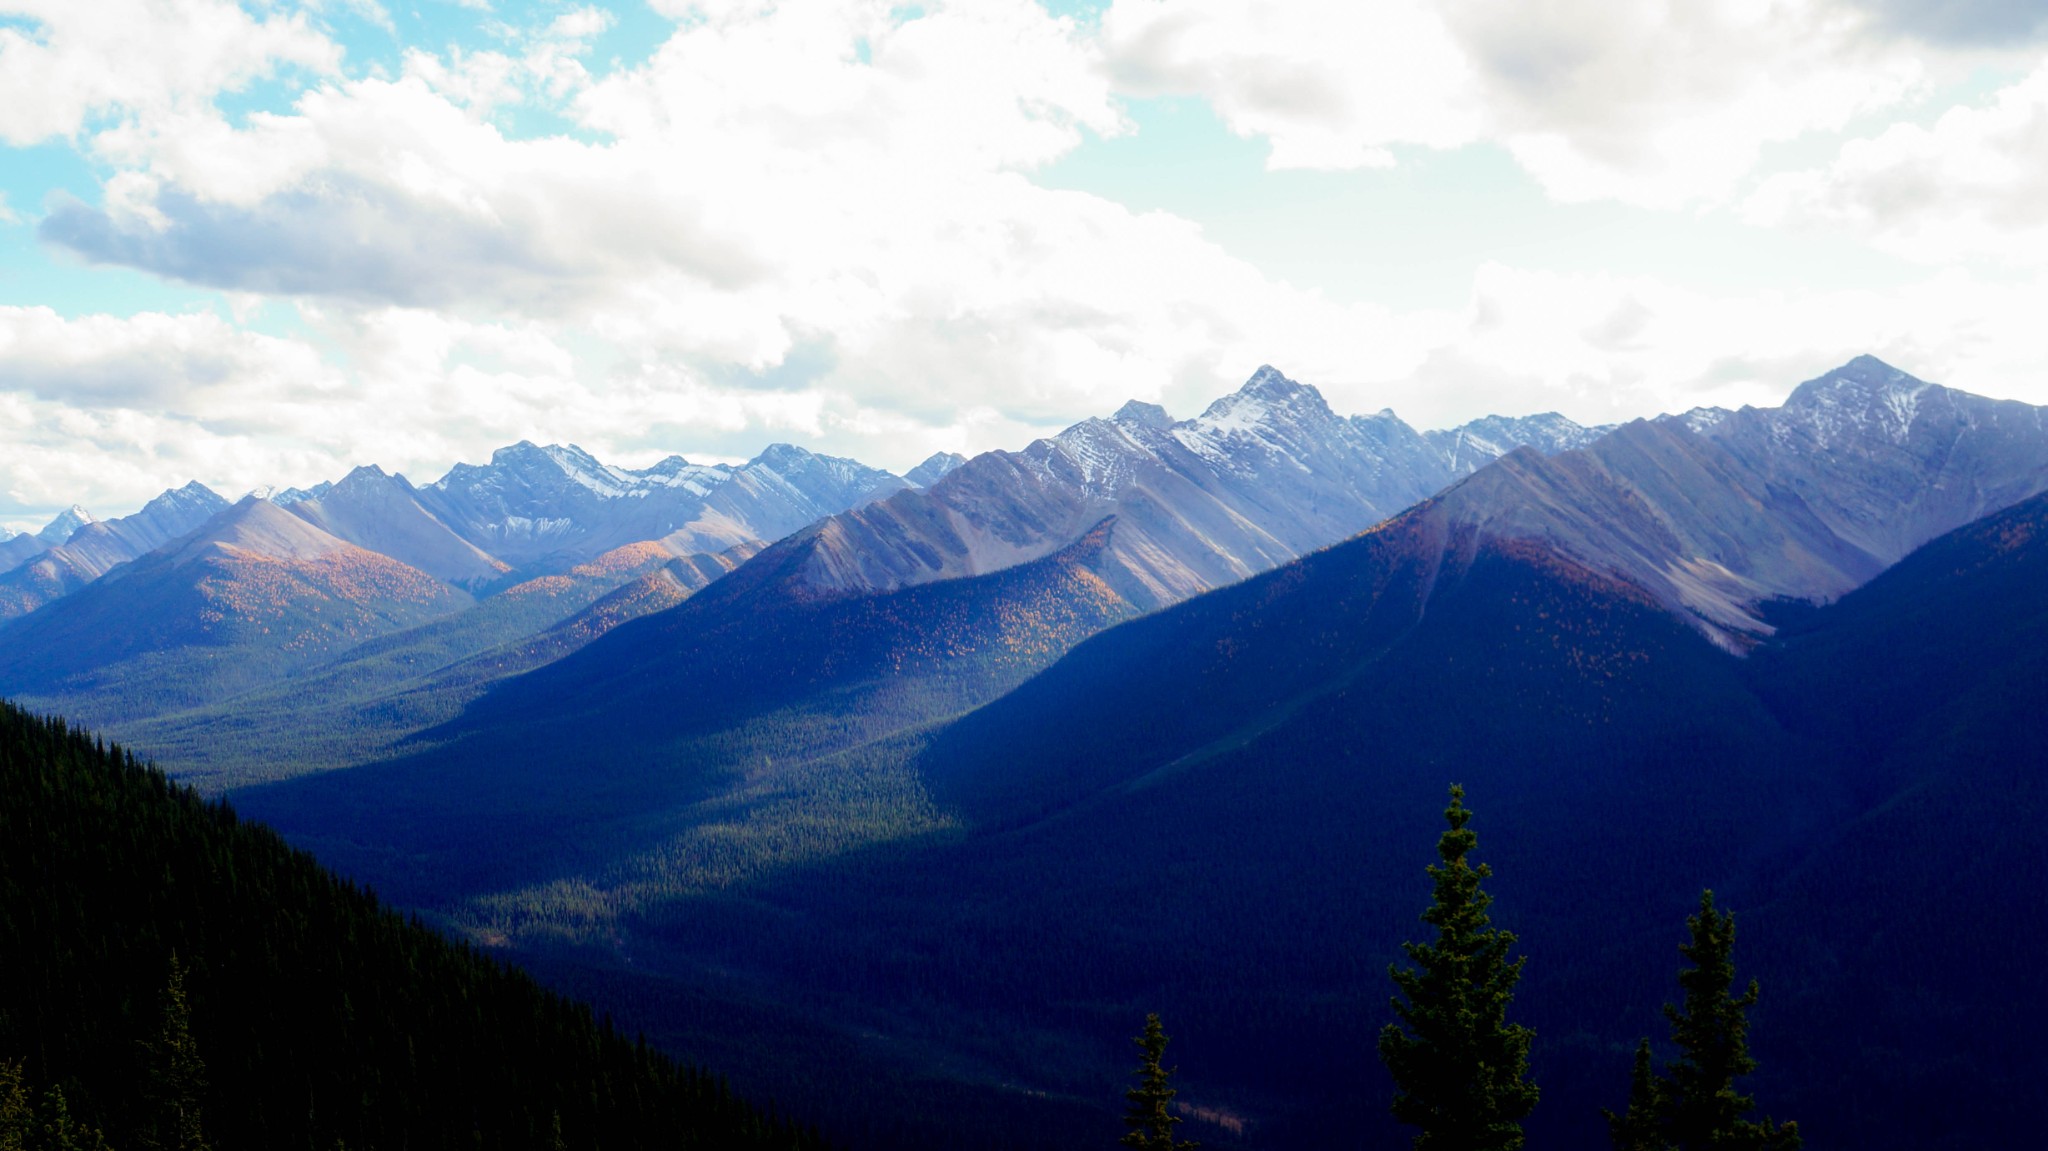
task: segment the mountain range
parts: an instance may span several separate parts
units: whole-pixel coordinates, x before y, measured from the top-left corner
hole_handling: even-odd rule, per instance
[[[0,622],[18,617],[81,588],[121,564],[155,550],[195,530],[228,505],[226,501],[200,483],[165,492],[132,515],[102,522],[93,520],[82,508],[74,507],[35,536],[23,535],[10,542],[32,540],[43,547],[0,576]]]
[[[640,1020],[675,1048],[711,1054],[745,1091],[793,1101],[849,1146],[1070,1146],[1110,1129],[1130,1031],[1151,1010],[1174,1028],[1192,1134],[1219,1148],[1394,1139],[1370,1056],[1400,938],[1411,937],[1444,784],[1467,785],[1503,917],[1532,956],[1520,1005],[1539,1032],[1537,1142],[1595,1144],[1601,1106],[1620,1106],[1635,1037],[1656,1034],[1685,911],[1709,885],[1744,916],[1744,962],[1767,988],[1755,1020],[1769,1109],[1801,1120],[1815,1148],[2004,1146],[2048,1118],[2029,1090],[2048,1067],[2027,1045],[2043,1010],[1998,1000],[2022,975],[1984,928],[2000,916],[1999,877],[2048,876],[2032,718],[2048,703],[2048,422],[2040,408],[1939,387],[1864,356],[1795,388],[1781,407],[1695,411],[1594,429],[1549,414],[1419,433],[1389,412],[1347,417],[1271,367],[1188,420],[1138,401],[1017,450],[930,459],[903,478],[780,446],[739,467],[608,468],[576,449],[518,445],[424,487],[367,466],[328,486],[242,501],[0,626],[0,692],[102,723],[403,905]]]
[[[174,690],[159,690],[161,653],[139,663],[121,616],[160,613],[167,599],[142,597],[145,582],[107,591],[78,606],[60,602],[112,568],[70,560],[66,542],[0,576],[0,619],[43,609],[44,620],[10,629],[12,654],[0,659],[0,687],[35,704],[92,720],[221,781],[353,763],[457,716],[491,682],[563,655],[626,619],[675,604],[765,545],[773,545],[749,570],[750,596],[720,596],[729,621],[778,615],[780,601],[901,588],[1036,561],[1077,545],[1104,522],[1089,568],[1117,602],[989,678],[971,670],[941,672],[955,687],[925,692],[938,710],[899,713],[916,723],[991,699],[1100,626],[1262,570],[1372,525],[1486,458],[1525,442],[1553,450],[1598,436],[1554,414],[1520,419],[1493,417],[1448,432],[1418,433],[1391,414],[1337,417],[1317,392],[1267,368],[1189,421],[1140,402],[1014,452],[932,456],[905,478],[780,444],[742,465],[694,465],[677,456],[637,471],[604,464],[579,448],[518,443],[421,487],[369,464],[310,489],[263,493],[266,500],[322,532],[463,594],[447,598],[449,616],[359,632],[358,644],[318,645],[316,658],[281,662],[262,632],[209,632],[208,664],[245,663],[244,674],[189,678]],[[226,504],[197,484],[161,497],[135,518],[161,529],[108,559],[132,559],[204,524]],[[214,566],[206,577],[214,589],[255,570]],[[36,645],[60,635],[72,647],[45,660]],[[86,536],[66,519],[41,534]],[[137,620],[160,633],[166,620]]]
[[[1926,1069],[1888,1054],[1910,1038],[1945,1052],[1939,1082],[2020,1093],[2039,1060],[2001,1063],[2040,1012],[2004,1018],[1980,1052],[1959,1037],[2005,971],[1998,956],[1937,961],[1986,909],[1936,903],[1925,855],[1885,847],[1900,837],[1984,834],[1995,857],[2029,875],[2048,865],[2028,828],[2038,783],[1992,814],[1971,789],[2038,760],[2023,733],[2048,691],[2029,637],[2046,617],[2048,443],[2038,409],[1953,393],[1862,358],[1796,389],[1783,407],[1635,422],[1552,456],[1524,445],[1352,539],[1174,603],[1132,558],[1165,551],[1177,520],[1145,520],[1146,551],[1117,543],[1187,439],[1135,452],[1138,434],[1114,419],[828,521],[780,542],[679,607],[620,626],[572,655],[497,686],[389,761],[239,792],[236,802],[380,889],[599,994],[652,1009],[675,1043],[715,1047],[743,1086],[789,1095],[875,1146],[947,1144],[986,1106],[1029,1113],[1015,1147],[1066,1145],[1107,1124],[1129,1028],[1148,1009],[1177,1020],[1186,1094],[1208,1143],[1307,1146],[1378,1129],[1359,1099],[1387,992],[1382,975],[1427,892],[1420,875],[1445,782],[1467,784],[1513,925],[1533,952],[1525,1007],[1545,1041],[1543,1139],[1587,1144],[1601,1137],[1597,1108],[1619,1105],[1635,1036],[1654,1033],[1686,906],[1710,885],[1770,934],[1750,959],[1780,996],[1758,1019],[1759,1051],[1785,1070],[1768,1106],[1833,1134],[1814,1146],[1993,1146],[2035,1112],[2020,1104],[1930,1124],[1908,1088]],[[975,471],[1009,477],[1070,518],[963,514]],[[1903,947],[1918,983],[1874,998],[1839,963]],[[746,1043],[701,1022],[705,1002],[775,1020]],[[1832,907],[1831,851],[1853,848],[1860,913]],[[1886,889],[1920,892],[1897,931],[1873,926],[1869,901]],[[1079,519],[1087,492],[1121,493],[1072,544],[1030,557]],[[1247,390],[1263,412],[1290,411],[1286,381],[1264,373]],[[1899,675],[1873,676],[1903,628],[1915,635]],[[1291,424],[1276,420],[1239,443],[1254,460]],[[1238,494],[1220,480],[1180,507],[1225,507]],[[834,557],[917,557],[926,541],[939,563],[848,563]],[[805,1058],[823,1045],[845,1056],[837,1078]],[[1235,433],[1213,406],[1196,443]],[[1951,745],[1996,752],[1989,763],[1956,759]],[[1899,814],[1931,803],[1932,830]]]

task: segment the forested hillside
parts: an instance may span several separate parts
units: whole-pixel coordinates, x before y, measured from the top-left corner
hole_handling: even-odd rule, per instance
[[[122,750],[0,704],[0,1033],[0,1064],[18,1064],[29,1083],[61,1091],[75,1120],[104,1130],[118,1151],[157,1144],[166,1108],[198,1113],[206,1144],[221,1151],[332,1151],[336,1148],[808,1148],[816,1139],[733,1098],[718,1078],[678,1064],[520,974],[407,920],[221,804],[207,804]],[[182,1026],[203,1071],[164,1058],[166,1034]],[[184,1011],[166,1011],[173,964],[183,970]]]

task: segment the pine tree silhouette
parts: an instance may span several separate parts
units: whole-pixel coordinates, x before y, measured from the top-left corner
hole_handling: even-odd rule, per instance
[[[1148,1014],[1144,1032],[1133,1040],[1143,1053],[1138,1073],[1139,1084],[1125,1093],[1128,1102],[1125,1123],[1129,1129],[1120,1140],[1120,1145],[1144,1151],[1191,1151],[1198,1143],[1174,1139],[1173,1126],[1183,1121],[1171,1113],[1171,1102],[1178,1092],[1168,1084],[1172,1071],[1162,1065],[1167,1039],[1158,1014]]]
[[[1433,903],[1421,919],[1438,930],[1435,942],[1403,944],[1414,969],[1389,968],[1400,993],[1392,1002],[1398,1021],[1384,1027],[1377,1047],[1396,1083],[1393,1117],[1420,1129],[1412,1144],[1416,1151],[1515,1151],[1525,1144],[1521,1122],[1533,1109],[1540,1093],[1527,1078],[1527,1059],[1534,1031],[1507,1021],[1506,1015],[1524,960],[1507,958],[1516,937],[1491,925],[1487,913],[1491,900],[1480,885],[1492,873],[1488,865],[1471,866],[1466,859],[1477,843],[1462,787],[1453,785],[1445,814],[1449,827],[1437,844],[1441,862],[1427,869],[1434,882]]]
[[[1702,892],[1699,912],[1686,920],[1691,939],[1679,949],[1691,966],[1679,973],[1683,1005],[1663,1007],[1679,1054],[1660,1078],[1653,1073],[1647,1039],[1637,1050],[1628,1109],[1622,1116],[1607,1113],[1615,1151],[1797,1151],[1803,1142],[1796,1123],[1743,1118],[1755,1105],[1754,1099],[1737,1091],[1735,1081],[1754,1072],[1758,1065],[1747,1049],[1747,1010],[1757,1002],[1760,986],[1752,979],[1742,996],[1733,995],[1735,926],[1732,914],[1717,910],[1711,890]]]
[[[145,1122],[135,1142],[142,1151],[205,1151],[206,1147],[201,1128],[201,1100],[207,1084],[204,1070],[190,1026],[190,1008],[184,986],[185,969],[173,952],[163,1000],[161,1028],[155,1039],[143,1041]]]

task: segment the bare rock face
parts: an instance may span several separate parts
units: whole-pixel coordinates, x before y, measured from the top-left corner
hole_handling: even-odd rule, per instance
[[[1389,411],[1349,419],[1335,415],[1318,391],[1265,366],[1235,393],[1218,399],[1194,419],[1176,421],[1158,405],[1132,401],[1109,417],[1089,419],[1016,452],[990,452],[953,467],[930,485],[832,518],[813,528],[800,569],[787,574],[797,585],[817,593],[885,590],[991,572],[1051,554],[1110,516],[1116,517],[1102,574],[1128,602],[1148,610],[1239,580],[1363,531],[1520,443],[1555,449],[1580,445],[1599,434],[1555,415],[1519,420],[1497,417],[1445,433],[1420,434]]]
[[[1156,405],[1132,402],[1110,417],[1089,419],[1016,452],[991,451],[955,467],[930,486],[833,517],[812,529],[801,569],[787,574],[795,586],[819,593],[886,590],[993,572],[1049,555],[1080,538],[1108,516],[1117,517],[1102,572],[1127,601],[1152,608],[1246,576],[1369,526],[1430,490],[1422,483],[1384,468],[1368,437],[1329,409],[1319,393],[1267,368],[1194,419],[1176,422]]]
[[[1443,454],[1452,475],[1468,474],[1520,447],[1530,447],[1547,456],[1587,446],[1613,429],[1613,425],[1584,427],[1553,411],[1527,417],[1486,416],[1457,427],[1423,433],[1426,440]]]
[[[128,562],[193,531],[228,505],[226,501],[203,485],[194,482],[163,493],[132,516],[98,522],[76,507],[43,531],[42,536],[64,535],[64,541],[44,549],[0,577],[0,620],[14,619],[88,584],[122,563]]]
[[[789,445],[774,445],[744,465],[698,465],[676,456],[640,471],[605,465],[574,445],[541,447],[525,442],[495,452],[488,466],[457,465],[442,479],[416,490],[420,503],[469,544],[517,568],[563,569],[629,543],[665,539],[677,553],[715,552],[745,541],[776,539],[818,519],[906,487],[903,479],[853,461],[818,455]]]
[[[344,479],[283,505],[292,513],[336,537],[400,561],[450,583],[469,588],[479,587],[506,574],[508,566],[459,536],[423,506],[414,487],[401,476],[391,476],[374,466],[363,466],[352,471]]]
[[[1827,602],[1859,586],[1930,539],[2048,489],[2048,412],[2022,403],[1993,400],[1926,383],[1867,356],[1799,386],[1781,408],[1695,413],[1627,424],[1584,448],[1551,456],[1517,450],[1446,492],[1425,513],[1469,531],[1471,539],[1540,539],[1596,569],[1626,578],[1730,647],[1771,631],[1761,608],[1777,597]]]
[[[0,537],[0,569],[8,569],[65,542],[82,527],[94,522],[94,517],[81,506],[74,505],[36,532]]]

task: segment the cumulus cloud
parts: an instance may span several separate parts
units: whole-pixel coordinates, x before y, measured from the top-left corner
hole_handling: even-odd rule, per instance
[[[1474,1],[1116,0],[1095,26],[1052,17],[1033,0],[659,0],[676,27],[648,60],[597,74],[583,60],[607,13],[563,6],[481,50],[408,51],[394,74],[328,75],[280,110],[225,117],[209,93],[281,62],[328,66],[274,45],[131,96],[82,97],[72,118],[0,108],[74,133],[111,174],[97,203],[50,203],[39,234],[71,253],[229,292],[236,323],[208,314],[65,318],[43,309],[0,310],[0,490],[22,507],[89,501],[112,515],[191,477],[223,487],[313,483],[369,461],[425,479],[516,439],[569,440],[628,463],[679,450],[742,458],[781,438],[903,469],[933,451],[1009,447],[1137,397],[1188,415],[1268,361],[1322,388],[1341,411],[1395,409],[1423,426],[1552,408],[1592,423],[1706,403],[1776,402],[1790,384],[1867,350],[1976,391],[2024,395],[2048,374],[2031,329],[2048,296],[1955,274],[1884,292],[1760,296],[1707,292],[1655,279],[1482,267],[1467,307],[1420,312],[1336,301],[1268,277],[1181,218],[1035,184],[1031,173],[1089,138],[1128,131],[1121,94],[1192,92],[1212,101],[1232,129],[1271,141],[1275,166],[1337,168],[1398,162],[1401,149],[1497,140],[1559,196],[1689,205],[1726,196],[1754,165],[1757,148],[1895,101],[1915,83],[1912,53],[1873,31],[1875,17],[1821,1],[1486,5]],[[1788,177],[1749,202],[1755,218],[1854,227],[1899,250],[1990,249],[2038,224],[2040,81],[1986,107],[1863,141],[1832,167]],[[262,337],[241,327],[269,309],[296,310],[298,336]],[[507,129],[522,109],[563,130],[534,138]],[[268,6],[248,26],[303,28]],[[1974,211],[1982,234],[1953,230]]]
[[[1434,7],[1422,0],[1394,0],[1373,4],[1328,0],[1275,4],[1243,0],[1117,0],[1102,16],[1102,32],[1111,65],[1123,87],[1140,94],[1198,94],[1209,98],[1233,131],[1270,140],[1272,166],[1283,168],[1342,168],[1392,165],[1391,144],[1455,147],[1477,137],[1485,125],[1472,63]]]
[[[267,12],[260,19],[229,0],[0,0],[0,16],[19,19],[22,25],[0,27],[0,141],[20,147],[77,134],[98,116],[151,121],[209,104],[220,91],[235,89],[286,64],[328,73],[339,67],[340,49],[310,25],[302,13]]]
[[[1754,166],[1763,145],[1819,129],[1838,129],[1857,113],[1892,104],[1912,90],[1921,70],[1910,50],[1862,34],[1866,20],[1825,0],[1698,0],[1625,4],[1588,0],[1506,5],[1484,0],[1394,0],[1370,5],[1324,0],[1115,0],[1101,21],[1110,63],[1124,82],[1141,91],[1186,93],[1206,97],[1235,131],[1269,140],[1273,167],[1348,167],[1391,164],[1395,145],[1450,147],[1485,139],[1506,146],[1553,195],[1568,200],[1611,198],[1661,207],[1721,199]]]
[[[1766,181],[1745,205],[1745,213],[1758,224],[1803,224],[1845,228],[1884,249],[1932,265],[1975,258],[2037,267],[2048,262],[2048,62],[2023,80],[2001,91],[1985,105],[1952,107],[1931,125],[1897,123],[1874,136],[1848,141],[1829,166],[1781,174]]]
[[[1536,271],[1489,263],[1479,270],[1467,309],[1414,373],[1376,388],[1396,410],[1421,426],[1438,426],[1490,410],[1517,414],[1551,408],[1589,425],[1702,406],[1777,405],[1793,385],[1868,352],[1926,379],[1985,394],[2048,405],[2048,349],[2031,335],[2048,309],[2048,286],[2024,285],[1948,271],[1919,283],[1888,289],[1750,293],[1713,293],[1652,277]]]
[[[1856,0],[1856,6],[1874,15],[1885,29],[1918,37],[1932,43],[1970,47],[2011,47],[2017,43],[2036,42],[2048,37],[2048,11],[2036,0]]]
[[[1394,369],[1420,355],[1415,337],[1375,308],[1339,304],[1271,281],[1174,216],[1135,213],[1096,196],[1040,188],[1025,173],[1077,145],[1085,130],[1107,135],[1125,128],[1097,49],[1081,29],[1026,0],[940,5],[912,15],[883,0],[698,5],[647,64],[575,83],[569,106],[589,136],[510,139],[480,110],[509,97],[545,98],[528,64],[602,24],[596,13],[570,13],[529,43],[525,58],[412,60],[404,76],[333,84],[302,95],[289,114],[252,116],[244,125],[195,119],[183,135],[112,134],[100,147],[134,164],[109,182],[104,204],[60,203],[42,223],[42,237],[83,256],[240,292],[288,295],[338,310],[426,309],[594,334],[635,362],[677,366],[722,387],[846,397],[815,406],[847,426],[882,427],[890,410],[948,429],[964,394],[986,396],[1002,421],[1033,427],[1131,395],[1209,394],[1266,358]]]
[[[1126,397],[1155,399],[1186,416],[1267,360],[1321,389],[1340,412],[1394,409],[1420,427],[1445,426],[1484,412],[1560,411],[1589,425],[1700,405],[1778,404],[1792,384],[1869,351],[1921,376],[1974,391],[2048,404],[2048,352],[2036,337],[2048,290],[1948,271],[1906,288],[1777,294],[1711,293],[1650,277],[1546,272],[1487,264],[1461,310],[1354,316],[1356,330],[1327,313],[1208,337],[1226,350],[1215,361],[1144,348],[1103,368],[1115,381],[1044,405],[962,402],[982,389],[904,395],[823,353],[794,375],[755,377],[655,356],[592,364],[538,324],[461,320],[423,309],[307,307],[304,335],[287,339],[245,333],[211,315],[61,318],[45,309],[0,309],[0,512],[84,503],[105,515],[130,510],[160,490],[196,478],[230,494],[264,483],[307,485],[372,461],[423,481],[517,439],[578,442],[606,459],[641,465],[672,451],[741,459],[779,439],[903,469],[932,451],[1016,447],[1081,415],[1105,413]],[[1077,340],[1077,362],[1101,354],[1096,335]],[[904,334],[923,357],[934,346]]]

